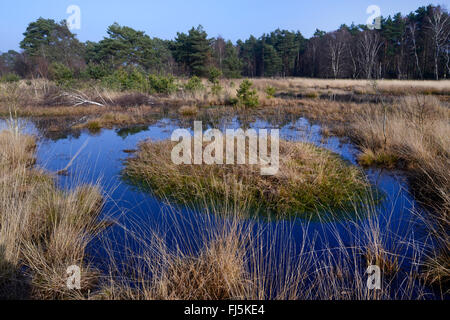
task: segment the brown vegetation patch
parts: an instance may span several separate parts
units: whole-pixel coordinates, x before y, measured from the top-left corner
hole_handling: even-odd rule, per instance
[[[0,148],[2,154],[0,164],[0,297],[14,298],[61,299],[87,297],[93,284],[95,271],[85,262],[85,249],[91,238],[102,228],[98,220],[103,201],[100,189],[96,186],[85,186],[69,192],[59,190],[49,175],[32,167],[35,147],[34,138],[20,134],[15,135],[8,131],[0,133]],[[83,290],[70,291],[67,287],[67,268],[74,265],[81,267]]]
[[[175,165],[171,160],[171,151],[175,144],[169,141],[159,142],[148,141],[141,144],[135,157],[127,160],[126,175],[138,183],[142,183],[148,187],[159,197],[168,197],[182,203],[198,200],[204,194],[210,195],[210,201],[218,201],[236,203],[249,203],[257,213],[260,209],[274,213],[280,217],[311,212],[324,209],[334,209],[339,210],[345,208],[361,199],[367,190],[367,185],[360,171],[355,167],[350,166],[337,156],[327,151],[308,144],[280,141],[280,171],[274,176],[262,176],[258,165]]]

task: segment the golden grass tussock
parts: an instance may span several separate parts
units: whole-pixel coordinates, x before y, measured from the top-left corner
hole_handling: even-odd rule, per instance
[[[181,203],[201,198],[203,194],[208,194],[213,201],[231,201],[232,203],[249,202],[257,211],[262,210],[279,215],[300,214],[328,208],[340,209],[348,206],[366,191],[367,184],[363,175],[357,168],[349,165],[332,153],[309,144],[280,141],[280,170],[275,176],[262,176],[258,165],[175,165],[171,160],[171,151],[175,144],[169,141],[158,142],[148,141],[140,144],[137,154],[133,157],[127,160],[125,173],[128,178],[137,183],[147,185],[153,193],[160,197],[167,195],[176,201]]]
[[[178,109],[178,113],[183,116],[189,117],[192,116],[196,116],[199,112],[198,108],[195,106],[183,106]]]
[[[374,166],[378,166],[393,169],[398,163],[398,157],[392,154],[386,153],[385,151],[381,150],[375,153],[372,149],[367,148],[363,148],[361,152],[358,156],[358,162],[363,166],[367,167]]]
[[[2,148],[0,163],[0,171],[7,173],[8,170],[13,170],[18,167],[24,166],[25,167],[29,167],[35,163],[35,157],[34,152],[36,148],[35,140],[32,136],[19,134],[16,134],[12,131],[2,131],[0,134],[0,145]]]
[[[0,135],[0,149],[2,153],[0,166],[0,297],[12,298],[64,299],[86,297],[94,271],[86,264],[85,257],[86,247],[92,237],[102,228],[97,219],[103,203],[102,195],[98,186],[88,186],[80,187],[73,191],[63,191],[58,189],[49,175],[33,167],[34,147],[33,137],[20,134],[16,136],[9,131],[3,131]],[[74,264],[82,269],[83,285],[84,291],[69,291],[66,285],[67,276],[66,269]]]
[[[375,266],[379,267],[385,277],[395,276],[400,269],[399,258],[396,254],[398,247],[390,251],[386,249],[390,241],[383,237],[380,227],[377,225],[378,221],[368,219],[368,225],[363,229],[365,238],[367,239],[362,253],[367,266]],[[395,243],[394,247],[398,245]]]
[[[243,299],[249,295],[251,283],[246,270],[243,246],[239,244],[239,239],[232,237],[236,234],[230,233],[225,238],[212,241],[197,255],[179,256],[168,255],[168,267],[162,273],[157,281],[158,285],[155,293],[157,298],[173,300],[216,300]]]
[[[117,268],[113,267],[111,275],[97,294],[96,299],[129,300],[243,300],[247,299],[258,300],[270,299],[285,300],[294,300],[300,297],[298,287],[304,279],[304,274],[292,253],[292,244],[288,242],[283,248],[276,248],[271,241],[265,242],[262,235],[263,229],[241,219],[232,207],[213,206],[206,209],[208,213],[195,216],[195,221],[204,226],[196,237],[187,238],[179,221],[180,213],[174,209],[168,213],[167,226],[176,231],[175,248],[169,249],[166,245],[164,233],[153,230],[145,233],[145,240],[141,234],[128,233],[131,239],[139,238],[140,247],[139,253],[127,258],[129,270],[126,274],[117,272]],[[210,218],[219,215],[227,216],[228,219],[218,221]],[[281,232],[274,231],[273,237],[281,236]],[[274,251],[280,252],[279,257]]]
[[[103,128],[111,129],[115,127],[124,127],[128,125],[132,125],[149,124],[155,121],[154,115],[160,112],[159,109],[155,108],[140,107],[135,109],[112,111],[106,112],[95,117],[92,117],[82,123],[77,124],[72,127],[74,129],[81,129],[85,128],[95,133],[96,132]]]

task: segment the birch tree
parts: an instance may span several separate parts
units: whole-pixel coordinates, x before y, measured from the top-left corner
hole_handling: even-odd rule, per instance
[[[375,71],[376,64],[379,51],[383,43],[377,31],[372,31],[366,30],[361,33],[358,39],[358,56],[360,68],[364,71],[364,75],[365,75],[367,79],[371,79],[372,75]]]
[[[338,31],[327,34],[326,38],[326,42],[330,60],[330,65],[333,76],[336,80],[340,76],[343,67],[346,48],[346,41],[347,37],[345,35],[346,31],[342,30],[338,30]]]
[[[433,8],[431,15],[428,18],[428,27],[431,33],[432,38],[434,47],[434,67],[435,79],[439,81],[439,59],[444,50],[442,50],[448,46],[449,38],[449,18],[448,14],[444,13],[440,6]]]
[[[420,66],[418,53],[417,42],[417,23],[415,22],[411,22],[408,26],[407,30],[408,28],[409,41],[411,45],[415,60],[415,65],[419,74],[420,78],[423,79],[423,75],[422,70]]]

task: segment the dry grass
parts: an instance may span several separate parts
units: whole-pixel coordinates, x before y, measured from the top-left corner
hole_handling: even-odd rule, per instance
[[[163,255],[167,267],[159,272],[155,294],[156,298],[170,300],[226,300],[239,298],[242,299],[249,296],[251,282],[246,271],[245,260],[245,251],[240,239],[233,237],[237,234],[229,231],[229,233],[215,239],[206,244],[199,254],[195,255],[191,254],[173,254],[167,252]]]
[[[150,124],[156,120],[154,116],[160,112],[159,109],[150,107],[141,107],[125,110],[127,111],[122,110],[113,112],[107,112],[95,117],[88,118],[85,122],[74,125],[72,128],[75,129],[87,128],[92,132],[96,132],[103,128],[108,128],[121,127],[129,125]]]
[[[136,221],[136,232],[127,228],[128,242],[137,242],[132,254],[126,256],[127,267],[123,273],[113,260],[111,270],[95,299],[130,300],[154,299],[163,300],[353,300],[402,299],[426,299],[425,290],[418,280],[418,266],[423,255],[422,249],[415,247],[407,234],[388,250],[387,242],[395,233],[388,224],[382,232],[378,226],[382,223],[374,211],[365,224],[356,223],[346,241],[337,230],[328,230],[338,245],[331,245],[326,238],[321,240],[325,249],[317,250],[316,237],[309,233],[309,223],[304,223],[300,231],[304,236],[295,246],[292,240],[292,229],[284,224],[273,222],[267,225],[241,219],[242,211],[251,210],[250,207],[213,205],[195,214],[187,221],[182,213],[173,208],[166,212],[167,221],[160,231],[148,229],[142,221]],[[366,268],[368,263],[378,262],[383,272],[381,290],[367,290]],[[400,253],[402,246],[409,246],[413,253],[410,261]],[[166,240],[167,229],[174,232],[175,241],[169,249]],[[187,234],[184,225],[192,223],[198,235],[192,237]],[[376,260],[368,260],[367,252],[377,251]],[[376,210],[369,203],[359,214],[367,214],[366,210]],[[400,277],[404,281],[396,282],[395,277]],[[217,216],[226,216],[226,219],[216,219]]]
[[[87,187],[80,187],[73,191],[67,192],[58,189],[49,175],[32,167],[34,154],[34,140],[31,136],[13,134],[9,131],[5,131],[0,134],[0,148],[2,155],[0,163],[0,298],[27,298],[50,299],[80,298],[87,295],[96,271],[90,268],[85,259],[85,249],[90,240],[101,228],[97,219],[103,202],[101,192],[97,186]],[[66,286],[66,269],[72,265],[77,265],[82,269],[83,291],[69,291]]]
[[[178,112],[180,115],[189,117],[191,116],[195,116],[197,115],[199,111],[197,107],[193,106],[183,106],[178,109]]]
[[[261,106],[279,106],[294,103],[288,99],[268,97],[266,88],[273,88],[276,96],[281,93],[287,93],[315,99],[322,95],[328,96],[341,95],[375,95],[379,93],[386,95],[400,96],[421,94],[426,95],[446,96],[450,95],[450,80],[434,81],[378,80],[375,90],[373,81],[361,80],[340,80],[293,78],[283,78],[281,79],[251,79],[258,94]],[[72,91],[80,93],[89,100],[97,102],[109,107],[130,107],[143,106],[152,104],[181,106],[186,105],[210,106],[219,105],[228,105],[236,96],[236,92],[242,80],[237,79],[233,80],[221,79],[220,84],[222,90],[217,94],[213,94],[210,89],[210,84],[203,79],[203,88],[192,93],[182,89],[186,80],[178,79],[180,90],[168,96],[152,96],[131,91],[119,92],[93,84],[85,83],[81,89]],[[4,113],[10,104],[11,93],[16,93],[22,114],[47,115],[52,111],[45,111],[45,106],[59,107],[72,105],[72,101],[62,94],[71,90],[58,88],[52,83],[46,80],[34,80],[32,81],[23,81],[13,84],[0,84],[0,112]],[[87,108],[77,108],[89,113],[94,106]]]
[[[372,94],[376,93],[373,88],[373,81],[366,80],[332,79],[287,78],[286,78],[284,79],[255,79],[254,82],[256,87],[261,90],[269,86],[275,87],[279,90],[287,91],[306,92],[313,89],[316,92],[327,93],[331,92],[336,93],[341,93]],[[382,94],[404,95],[407,94],[427,94],[450,95],[450,80],[434,81],[400,80],[377,80],[378,87]]]
[[[222,89],[219,93],[213,94],[207,81],[203,80],[203,88],[194,92],[189,92],[182,88],[186,80],[178,79],[180,89],[174,93],[167,96],[161,95],[152,96],[131,91],[118,92],[95,84],[85,83],[81,89],[71,91],[78,92],[88,99],[105,105],[105,107],[92,105],[76,106],[63,93],[71,90],[58,88],[51,82],[44,80],[22,81],[17,84],[1,84],[0,97],[0,116],[9,117],[10,106],[14,104],[19,117],[80,117],[88,116],[101,127],[110,127],[114,125],[123,125],[124,121],[128,124],[141,124],[148,120],[147,113],[154,113],[152,106],[167,106],[181,109],[179,115],[183,117],[195,115],[194,106],[199,107],[199,113],[204,114],[209,107],[224,106],[230,107],[236,103],[236,92],[242,80],[220,80]],[[311,120],[328,121],[347,121],[352,113],[358,113],[367,108],[367,103],[375,103],[379,94],[387,96],[403,96],[421,94],[438,97],[443,100],[449,97],[449,81],[408,81],[386,80],[376,81],[376,89],[373,81],[359,80],[341,80],[285,78],[283,79],[252,79],[260,102],[260,108],[254,111],[275,109],[282,113],[289,113],[291,109],[297,109],[296,113],[308,116]],[[129,114],[128,120],[122,119],[116,122],[94,119],[110,113]],[[267,88],[274,88],[275,97],[266,95]],[[346,103],[339,103],[339,97],[344,98]],[[134,109],[142,110],[135,114]]]
[[[450,133],[450,112],[448,108],[442,105],[433,97],[418,96],[404,98],[394,105],[379,105],[366,109],[349,119],[350,124],[347,133],[363,150],[363,162],[370,164],[372,157],[375,164],[386,162],[390,164],[400,162],[418,172],[420,167],[428,171],[433,169],[429,166],[430,162],[435,167],[444,169],[448,162],[450,151],[450,143],[449,139]]]
[[[381,150],[375,153],[372,149],[362,148],[361,152],[358,157],[358,162],[363,166],[367,167],[374,166],[378,166],[387,168],[391,169],[395,168],[399,160],[397,156],[391,153],[388,153],[383,150]]]
[[[33,137],[26,135],[17,135],[12,132],[14,131],[2,131],[0,134],[0,144],[2,151],[0,161],[0,169],[4,173],[8,172],[8,170],[13,170],[20,166],[29,167],[34,164],[35,160],[34,153],[36,146],[35,140]]]
[[[426,276],[431,282],[435,282],[439,279],[448,284],[449,280],[450,260],[449,261],[450,243],[447,233],[450,223],[449,215],[450,211],[450,200],[449,196],[450,184],[450,139],[450,110],[436,99],[428,96],[409,96],[399,100],[398,104],[392,105],[378,105],[352,117],[346,132],[361,148],[363,152],[359,159],[363,165],[377,165],[391,167],[399,167],[407,169],[410,183],[417,199],[432,210],[429,217],[433,221],[427,223],[429,229],[439,244],[438,255],[430,257]]]

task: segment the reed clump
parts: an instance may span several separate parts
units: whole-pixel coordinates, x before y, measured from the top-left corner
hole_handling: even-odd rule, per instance
[[[306,222],[294,232],[304,234],[295,244],[292,238],[293,226],[273,221],[266,225],[242,218],[242,211],[252,210],[249,206],[243,206],[215,204],[199,212],[195,209],[187,215],[174,207],[165,212],[166,221],[160,230],[146,228],[144,223],[136,222],[137,229],[127,227],[127,243],[133,243],[133,253],[126,256],[126,269],[121,272],[116,260],[110,264],[111,270],[93,299],[130,300],[154,299],[161,300],[358,300],[425,299],[425,288],[417,272],[424,252],[409,241],[409,234],[387,249],[387,244],[392,242],[392,230],[389,223],[381,229],[379,218],[375,212],[368,215],[370,222],[352,225],[347,234],[324,225],[330,235],[330,239],[326,237],[319,240],[309,231],[310,225]],[[367,264],[379,266],[382,271],[381,287],[378,291],[367,289]],[[408,247],[413,251],[410,259],[402,254],[401,246]],[[368,202],[367,207],[357,213],[367,215],[366,210],[376,210],[373,203]],[[173,231],[173,240],[167,241],[167,230]],[[195,230],[193,235],[186,231],[186,224]],[[393,281],[398,276],[402,281]]]
[[[425,223],[433,236],[437,244],[436,254],[432,254],[429,258],[424,277],[431,283],[440,283],[448,288],[450,269],[450,242],[448,238],[450,203],[449,193],[450,187],[450,173],[449,168],[450,158],[450,112],[447,106],[435,97],[415,95],[402,98],[393,105],[380,105],[365,110],[357,115],[353,116],[346,133],[363,150],[359,158],[361,164],[370,166],[374,165],[384,167],[405,169],[413,192],[419,202],[431,211],[424,220],[430,220]]]
[[[120,111],[114,111],[106,112],[95,117],[92,117],[86,121],[82,123],[77,124],[72,127],[74,129],[81,129],[85,128],[94,133],[99,131],[103,128],[111,129],[115,127],[125,127],[131,125],[149,124],[154,121],[153,115],[160,111],[149,108],[134,108],[127,111],[122,110]]]
[[[195,106],[183,106],[178,109],[178,113],[183,116],[189,117],[192,116],[196,116],[199,112],[198,108]]]
[[[434,97],[426,96],[412,96],[400,99],[396,105],[380,105],[365,109],[359,114],[353,116],[346,133],[363,150],[359,158],[362,165],[377,165],[389,167],[400,167],[408,170],[413,185],[418,194],[426,195],[430,200],[440,198],[440,203],[447,202],[447,192],[442,190],[450,190],[450,179],[448,167],[450,152],[450,145],[448,137],[450,136],[450,110]]]
[[[89,289],[93,284],[96,272],[86,260],[86,248],[91,238],[103,228],[98,220],[103,202],[102,194],[98,186],[81,186],[71,192],[58,189],[50,175],[32,166],[34,162],[35,141],[33,137],[22,134],[14,134],[9,131],[3,131],[0,135],[0,260],[0,296],[6,298],[66,299],[87,297]],[[79,266],[82,273],[82,290],[68,290],[66,269],[74,265]]]

